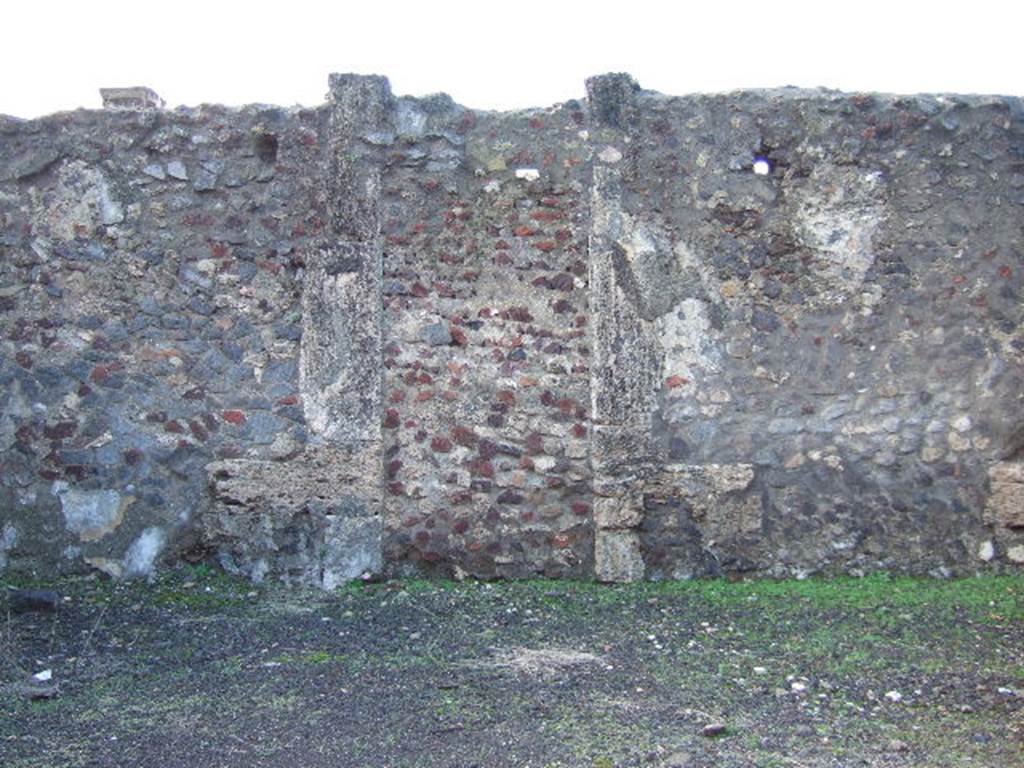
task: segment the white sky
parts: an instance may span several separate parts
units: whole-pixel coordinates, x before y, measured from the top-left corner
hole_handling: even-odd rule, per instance
[[[584,96],[583,78],[608,71],[630,71],[643,87],[673,94],[786,85],[907,93],[942,92],[1024,94],[1024,3],[1019,0],[901,1],[703,0],[699,2],[514,0],[469,2],[368,0],[358,2],[173,0],[156,3],[143,0],[9,0],[4,9],[5,30],[0,56],[0,113],[29,117],[60,110],[100,106],[98,87],[148,84],[172,106],[208,102],[239,104],[254,102],[315,105],[323,100],[329,71],[387,74],[395,93],[421,95],[444,90],[465,106],[492,110],[545,105]]]

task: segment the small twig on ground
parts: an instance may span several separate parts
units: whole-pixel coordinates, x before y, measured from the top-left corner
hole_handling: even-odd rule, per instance
[[[109,607],[109,603],[105,603],[96,621],[86,637],[82,650],[76,656],[71,672],[72,678],[77,671],[80,660],[88,653],[93,637],[98,630],[101,623]]]
[[[0,650],[0,661],[4,661],[4,666],[10,666],[14,672],[24,674],[24,670],[19,667],[17,657],[14,648],[14,640],[12,616],[12,611],[8,608],[6,612],[6,616],[3,647]]]

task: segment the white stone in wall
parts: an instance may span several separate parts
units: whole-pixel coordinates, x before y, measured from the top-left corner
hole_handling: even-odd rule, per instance
[[[8,560],[8,552],[15,547],[18,541],[18,533],[17,528],[9,522],[4,524],[0,538],[0,571],[6,568]]]
[[[141,534],[132,544],[126,553],[123,560],[123,572],[125,576],[132,577],[148,576],[152,573],[157,559],[165,544],[165,533],[161,528],[153,526],[146,529]]]

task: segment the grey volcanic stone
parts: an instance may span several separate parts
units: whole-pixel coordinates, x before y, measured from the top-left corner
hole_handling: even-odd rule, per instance
[[[179,180],[188,180],[188,174],[184,163],[179,160],[175,159],[166,164],[166,172],[171,178]]]
[[[445,346],[451,343],[452,337],[447,326],[441,323],[434,323],[424,327],[420,333],[421,339],[426,343],[432,346]]]
[[[14,613],[43,612],[55,612],[59,606],[61,601],[61,595],[53,590],[27,589],[8,590],[8,603],[10,610]]]

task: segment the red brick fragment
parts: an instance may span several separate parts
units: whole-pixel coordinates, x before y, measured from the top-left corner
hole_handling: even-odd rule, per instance
[[[55,424],[44,427],[43,433],[45,438],[53,440],[59,440],[74,436],[78,425],[76,421],[60,421]]]
[[[460,328],[454,326],[454,325],[449,327],[449,331],[454,345],[462,347],[467,345],[468,341],[467,333]]]
[[[468,463],[471,474],[489,478],[493,478],[495,474],[495,470],[491,462],[484,460],[475,460]]]
[[[447,453],[451,452],[453,445],[451,441],[444,437],[439,436],[432,439],[431,444],[431,449],[436,452],[441,453]]]
[[[239,425],[245,424],[247,420],[246,414],[240,410],[224,410],[221,415],[222,419],[230,424]]]
[[[475,447],[479,441],[479,436],[471,429],[461,426],[457,426],[451,429],[452,440],[457,444],[466,447]]]
[[[526,323],[532,322],[534,318],[526,307],[510,307],[502,313],[508,320]]]

